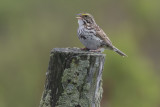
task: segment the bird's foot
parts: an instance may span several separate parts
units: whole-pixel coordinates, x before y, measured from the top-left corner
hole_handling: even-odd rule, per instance
[[[100,47],[99,49],[93,50],[88,50],[91,52],[101,52],[101,51]]]
[[[81,48],[81,50],[88,51],[90,49],[86,48]]]

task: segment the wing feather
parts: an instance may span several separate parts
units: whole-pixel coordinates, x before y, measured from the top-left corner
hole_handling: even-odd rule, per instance
[[[113,48],[112,42],[111,41],[105,33],[99,26],[96,26],[94,27],[96,32],[96,36],[100,38],[104,41],[105,45],[111,48]]]

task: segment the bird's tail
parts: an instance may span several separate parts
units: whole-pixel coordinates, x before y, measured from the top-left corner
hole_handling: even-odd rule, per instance
[[[113,47],[113,51],[114,51],[120,55],[124,57],[124,56],[128,56],[117,48],[115,47]]]

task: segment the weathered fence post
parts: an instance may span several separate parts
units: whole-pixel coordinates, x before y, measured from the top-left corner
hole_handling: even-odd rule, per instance
[[[81,51],[80,49],[76,48],[56,48],[51,51],[51,52],[49,65],[48,70],[46,73],[46,78],[45,87],[40,103],[40,107],[100,107],[100,103],[102,96],[103,89],[102,88],[102,72],[105,59],[105,55],[100,53]]]

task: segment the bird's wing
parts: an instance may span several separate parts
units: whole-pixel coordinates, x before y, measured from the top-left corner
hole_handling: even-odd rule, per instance
[[[96,26],[94,27],[96,32],[96,36],[103,40],[106,46],[113,47],[112,43],[105,33],[99,26]]]

